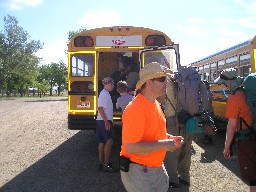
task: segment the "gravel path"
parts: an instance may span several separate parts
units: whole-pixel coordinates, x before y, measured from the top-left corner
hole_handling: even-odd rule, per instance
[[[5,100],[0,100],[0,191],[14,192],[19,191],[29,192],[42,191],[58,192],[73,191],[90,191],[105,192],[116,191],[121,192],[125,191],[120,180],[120,173],[103,173],[97,171],[98,160],[97,155],[97,143],[94,138],[94,131],[80,131],[68,130],[67,125],[67,98],[63,97],[55,97],[51,98],[40,98]],[[170,191],[185,192],[189,191],[194,192],[202,191],[221,192],[242,192],[249,191],[249,188],[241,181],[236,156],[230,160],[225,160],[222,155],[222,149],[224,145],[225,133],[221,131],[214,139],[214,145],[203,145],[199,143],[196,135],[193,144],[193,151],[191,173],[191,187],[182,186],[178,189],[170,189]],[[118,165],[118,154],[120,142],[120,132],[117,128],[116,133],[115,145],[113,148],[113,161],[114,165]]]

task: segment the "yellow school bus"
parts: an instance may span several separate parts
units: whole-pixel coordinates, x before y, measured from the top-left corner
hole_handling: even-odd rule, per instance
[[[68,129],[75,129],[83,130],[88,129],[95,129],[97,112],[97,102],[98,96],[103,87],[101,82],[104,77],[113,76],[114,72],[119,70],[120,67],[118,61],[118,56],[129,57],[137,65],[141,68],[146,64],[150,62],[155,61],[172,69],[176,69],[180,64],[179,45],[174,43],[167,35],[160,31],[142,27],[124,26],[115,26],[111,27],[107,27],[85,30],[73,36],[68,45]],[[120,123],[122,112],[115,108],[115,102],[118,96],[119,96],[117,91],[111,92],[114,109],[113,119],[116,124]]]
[[[245,77],[252,73],[256,71],[256,35],[254,37],[248,40],[238,44],[226,49],[213,54],[191,64],[191,65],[197,67],[201,75],[201,79],[210,82],[211,86],[211,90],[213,94],[213,105],[214,109],[215,117],[216,118],[223,121],[228,121],[225,119],[226,103],[228,95],[232,93],[226,92],[224,85],[220,85],[214,84],[214,80],[218,77],[223,69],[234,68],[237,70],[239,76]]]

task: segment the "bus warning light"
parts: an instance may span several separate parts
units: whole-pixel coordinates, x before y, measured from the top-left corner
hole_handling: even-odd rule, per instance
[[[93,39],[89,36],[79,36],[75,38],[74,41],[74,46],[77,47],[92,47],[94,46]]]
[[[161,46],[166,45],[166,40],[164,36],[160,35],[151,35],[147,36],[147,37],[145,41],[146,46]]]

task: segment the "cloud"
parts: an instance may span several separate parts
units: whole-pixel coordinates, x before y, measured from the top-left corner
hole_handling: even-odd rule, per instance
[[[64,51],[68,49],[66,39],[60,39],[57,41],[55,41],[48,44],[46,43],[43,47],[43,49],[39,50],[35,55],[44,59],[41,62],[41,64],[49,64],[52,62],[57,63],[60,61],[64,61],[62,62],[67,63],[67,56]]]
[[[38,5],[43,3],[43,0],[7,0],[6,2],[2,2],[0,5],[9,8],[7,9],[15,10],[19,10],[27,6],[30,7],[28,6],[32,6],[34,7]]]
[[[89,29],[94,28],[109,26],[120,25],[121,21],[120,17],[118,13],[113,11],[96,10],[92,10],[88,12],[78,21],[80,25],[84,26]]]

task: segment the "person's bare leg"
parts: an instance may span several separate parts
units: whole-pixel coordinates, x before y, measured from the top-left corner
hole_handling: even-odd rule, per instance
[[[105,143],[99,143],[98,149],[99,157],[99,163],[102,164],[104,163],[104,153]]]
[[[113,139],[111,137],[106,143],[104,150],[104,164],[107,165],[109,164],[111,152],[113,143]]]

